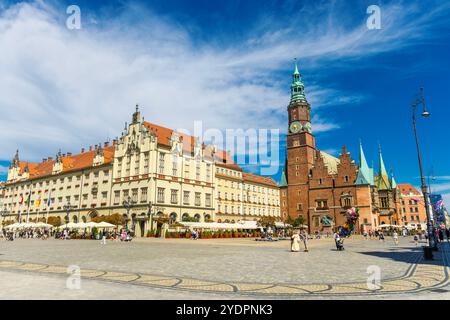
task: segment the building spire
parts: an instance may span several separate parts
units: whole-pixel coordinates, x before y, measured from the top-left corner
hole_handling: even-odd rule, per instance
[[[294,71],[292,76],[293,78],[291,85],[291,102],[303,101],[306,102],[306,98],[304,92],[304,84],[302,80],[301,75],[298,69],[297,59],[295,59],[295,66]]]
[[[382,154],[381,146],[379,143],[379,170],[378,174],[376,178],[376,185],[379,190],[387,190],[391,188],[391,184],[388,173],[387,173]]]
[[[19,150],[17,149],[15,154],[11,162],[11,166],[10,166],[11,168],[16,167],[18,166],[20,161],[19,158]]]
[[[388,176],[383,159],[381,146],[379,143],[379,163],[380,167],[379,168],[379,172],[380,176]]]
[[[285,170],[283,169],[281,177],[280,185],[278,186],[282,187],[286,187],[288,186],[287,179],[285,174]]]
[[[360,152],[359,156],[358,175],[356,181],[357,186],[358,185],[373,185],[373,175],[372,170],[368,165],[365,156],[361,140],[360,141]]]
[[[136,108],[134,113],[133,114],[132,120],[132,124],[136,124],[140,121],[141,117],[139,109],[139,105],[137,104],[136,103]]]

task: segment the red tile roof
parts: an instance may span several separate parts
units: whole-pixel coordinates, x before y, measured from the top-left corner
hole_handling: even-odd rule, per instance
[[[275,187],[278,187],[277,183],[271,178],[269,177],[260,176],[258,175],[246,172],[243,172],[243,177],[244,181],[248,181],[250,182],[257,183],[267,185]]]
[[[63,163],[62,173],[81,170],[86,168],[93,167],[94,161],[97,152],[96,150],[93,150],[74,155],[62,157],[62,165]],[[34,179],[52,175],[53,167],[55,163],[55,159],[41,163],[19,162],[20,172],[21,175],[24,172],[26,167],[28,167],[29,173],[29,179]],[[104,164],[107,164],[111,163],[114,157],[114,146],[109,146],[104,148],[103,152],[104,156]]]
[[[408,195],[411,193],[413,193],[415,195],[419,195],[421,194],[415,187],[408,183],[404,183],[406,184],[399,184],[397,185],[402,195]]]

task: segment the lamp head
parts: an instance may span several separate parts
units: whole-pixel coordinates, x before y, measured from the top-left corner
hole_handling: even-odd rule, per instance
[[[431,115],[430,114],[427,110],[424,110],[421,115],[422,115],[423,118],[427,118]]]

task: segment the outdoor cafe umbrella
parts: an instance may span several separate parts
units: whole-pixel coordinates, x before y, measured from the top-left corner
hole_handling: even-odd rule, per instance
[[[102,221],[104,222],[97,223],[97,228],[113,228],[117,227],[115,225]]]

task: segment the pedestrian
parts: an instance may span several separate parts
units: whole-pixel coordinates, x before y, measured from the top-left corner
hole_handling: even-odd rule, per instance
[[[414,240],[415,245],[418,246],[418,244],[419,238],[417,234],[413,236],[415,237],[413,238]]]
[[[448,228],[447,230],[446,228],[446,234],[447,240],[449,243],[450,239],[450,228]]]
[[[365,230],[363,233],[364,240],[368,240],[368,234]]]
[[[396,231],[394,231],[392,236],[393,238],[394,244],[397,245],[398,245],[399,241],[398,239],[398,235]]]
[[[304,252],[308,252],[309,251],[307,246],[308,238],[308,234],[306,230],[305,229],[302,231],[301,238],[302,239],[304,246]]]
[[[439,229],[439,241],[442,242],[444,241],[444,231],[441,229]]]
[[[106,235],[107,234],[103,233],[101,243],[102,245],[106,245]]]
[[[295,231],[291,238],[291,252],[299,252],[300,248],[300,236],[298,231]]]
[[[333,234],[333,238],[335,241],[336,249],[339,251],[344,250],[343,245],[343,240],[340,236],[338,232],[337,231]]]
[[[381,230],[379,233],[379,240],[384,242],[385,239],[384,234]]]

